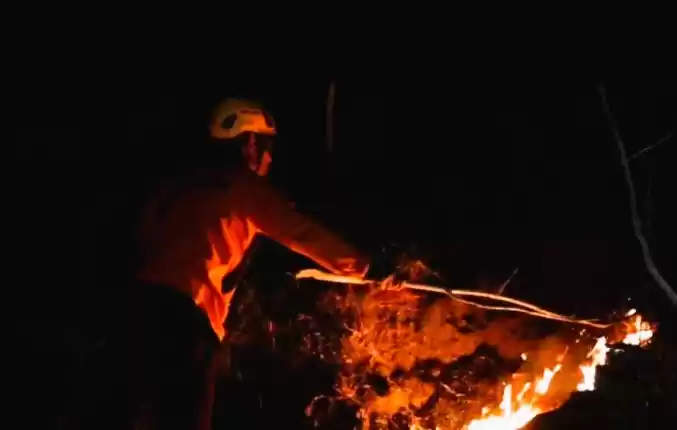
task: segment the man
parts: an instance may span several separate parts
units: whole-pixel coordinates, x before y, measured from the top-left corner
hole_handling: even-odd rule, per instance
[[[138,274],[138,285],[132,293],[133,308],[129,312],[130,363],[135,387],[142,393],[131,407],[147,407],[158,428],[210,429],[214,381],[217,370],[219,343],[226,339],[227,334],[224,326],[235,290],[222,291],[222,280],[238,267],[257,234],[262,234],[311,259],[328,271],[343,275],[364,276],[368,266],[367,259],[341,239],[297,212],[266,180],[273,156],[273,139],[277,132],[273,120],[262,107],[251,101],[228,99],[217,106],[210,127],[211,138],[207,145],[199,147],[183,173],[157,191],[144,216],[139,234],[141,258]]]

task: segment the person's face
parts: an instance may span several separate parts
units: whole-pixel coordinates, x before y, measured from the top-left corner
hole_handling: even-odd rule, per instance
[[[243,148],[243,154],[250,169],[260,176],[267,176],[269,172],[272,161],[273,136],[258,134],[254,133],[250,133],[247,142]]]

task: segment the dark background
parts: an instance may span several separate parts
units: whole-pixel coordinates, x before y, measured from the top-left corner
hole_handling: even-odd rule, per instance
[[[19,361],[33,370],[19,374],[26,397],[52,403],[82,331],[95,332],[100,321],[90,311],[100,307],[108,319],[115,313],[106,305],[106,294],[127,276],[130,224],[139,202],[138,187],[182,155],[184,148],[206,137],[209,111],[224,95],[258,98],[268,106],[279,124],[279,145],[272,179],[302,208],[375,255],[383,246],[393,246],[425,261],[442,274],[449,286],[471,288],[498,285],[517,267],[520,272],[507,291],[514,296],[530,299],[560,312],[596,316],[617,307],[631,297],[660,309],[667,301],[645,273],[637,243],[632,234],[627,195],[617,149],[601,104],[599,86],[605,83],[610,105],[630,155],[675,131],[677,88],[676,81],[611,81],[594,78],[475,76],[397,78],[336,76],[335,148],[328,154],[324,141],[324,110],[331,73],[289,71],[262,79],[231,77],[217,69],[197,77],[143,73],[64,69],[11,90],[12,122],[4,158],[10,219],[5,225],[6,248],[13,258],[6,272],[13,326],[19,334]],[[675,136],[631,163],[646,229],[657,265],[669,282],[676,284],[674,220],[677,216],[674,201]]]

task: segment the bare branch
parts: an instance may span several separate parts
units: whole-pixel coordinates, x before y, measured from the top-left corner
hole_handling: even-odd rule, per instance
[[[503,283],[499,288],[497,292],[498,296],[504,293],[506,287],[507,287],[514,277],[518,272],[519,268],[515,268],[511,275]]]
[[[325,126],[327,151],[330,152],[332,151],[334,144],[334,111],[335,89],[335,81],[333,80],[329,86],[328,95],[326,106],[326,111]]]
[[[644,148],[638,151],[629,158],[629,161],[632,161],[641,156],[645,153],[657,147],[663,143],[667,141],[673,136],[673,132],[670,132],[664,136],[656,142],[655,143]]]
[[[616,123],[611,112],[606,95],[606,91],[603,85],[600,85],[599,90],[605,112],[610,123],[611,128],[620,153],[621,163],[623,167],[626,184],[628,188],[630,208],[634,233],[640,244],[645,265],[648,271],[654,280],[665,293],[674,305],[677,306],[677,294],[659,272],[651,256],[650,250],[646,239],[642,232],[642,223],[638,211],[636,193],[630,170],[628,157]]]

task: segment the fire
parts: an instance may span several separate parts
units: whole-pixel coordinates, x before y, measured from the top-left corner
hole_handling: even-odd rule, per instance
[[[599,337],[597,340],[592,350],[588,353],[587,357],[589,360],[589,364],[583,364],[579,367],[582,375],[582,381],[577,386],[577,391],[593,391],[595,388],[596,370],[598,366],[606,364],[607,359],[607,355],[610,349],[607,345],[607,341],[606,337]]]
[[[653,329],[650,323],[642,319],[641,315],[637,314],[636,310],[632,309],[625,315],[632,318],[632,320],[626,324],[625,330],[628,334],[623,338],[622,343],[629,345],[641,346],[649,342],[653,335]]]
[[[540,340],[530,339],[524,331],[522,320],[510,317],[488,322],[485,311],[445,299],[423,306],[421,296],[407,290],[391,291],[372,288],[361,297],[353,294],[341,299],[337,298],[333,304],[350,311],[342,344],[340,360],[342,371],[336,387],[338,397],[356,406],[363,428],[407,428],[411,430],[447,430],[456,429],[479,430],[516,430],[524,427],[537,416],[560,407],[574,391],[594,391],[597,368],[605,365],[614,344],[645,345],[651,340],[654,328],[633,309],[614,333],[591,338],[586,330],[580,331],[573,343],[554,338],[547,348]],[[499,355],[518,367],[507,380],[487,371],[486,359],[465,363],[485,343],[497,349]]]
[[[547,409],[539,406],[540,401],[547,397],[554,375],[562,369],[561,363],[550,369],[545,369],[541,377],[534,382],[534,396],[525,398],[524,393],[531,389],[531,384],[526,384],[525,387],[513,401],[513,384],[507,384],[504,389],[503,396],[498,411],[493,414],[487,414],[470,422],[467,427],[468,430],[517,430],[523,427],[538,415],[553,409],[559,405]],[[612,350],[607,344],[607,338],[603,336],[597,339],[595,344],[587,355],[587,363],[579,365],[580,377],[581,381],[577,384],[577,391],[591,391],[595,389],[596,367],[606,365],[608,353]],[[654,334],[650,323],[643,321],[641,316],[633,309],[625,316],[633,316],[632,322],[624,324],[626,331],[621,343],[632,345],[646,345]]]
[[[553,376],[562,368],[561,364],[557,364],[554,368],[545,370],[542,376],[534,382],[536,396],[526,399],[524,397],[524,390],[512,401],[512,384],[507,384],[503,393],[503,397],[498,411],[492,414],[486,414],[481,418],[471,421],[467,427],[468,430],[516,430],[522,428],[538,415],[553,409],[560,405],[547,409],[537,406],[548,394]],[[580,381],[577,385],[577,391],[591,391],[595,389],[595,380],[597,368],[606,364],[608,353],[612,350],[608,345],[608,339],[603,336],[596,339],[596,343],[587,355],[587,362],[579,366],[580,376]],[[625,322],[621,344],[643,346],[649,342],[653,335],[653,330],[650,323],[642,319],[641,315],[637,314],[634,308],[625,315],[632,318],[631,322]],[[527,391],[531,385],[525,385]]]

